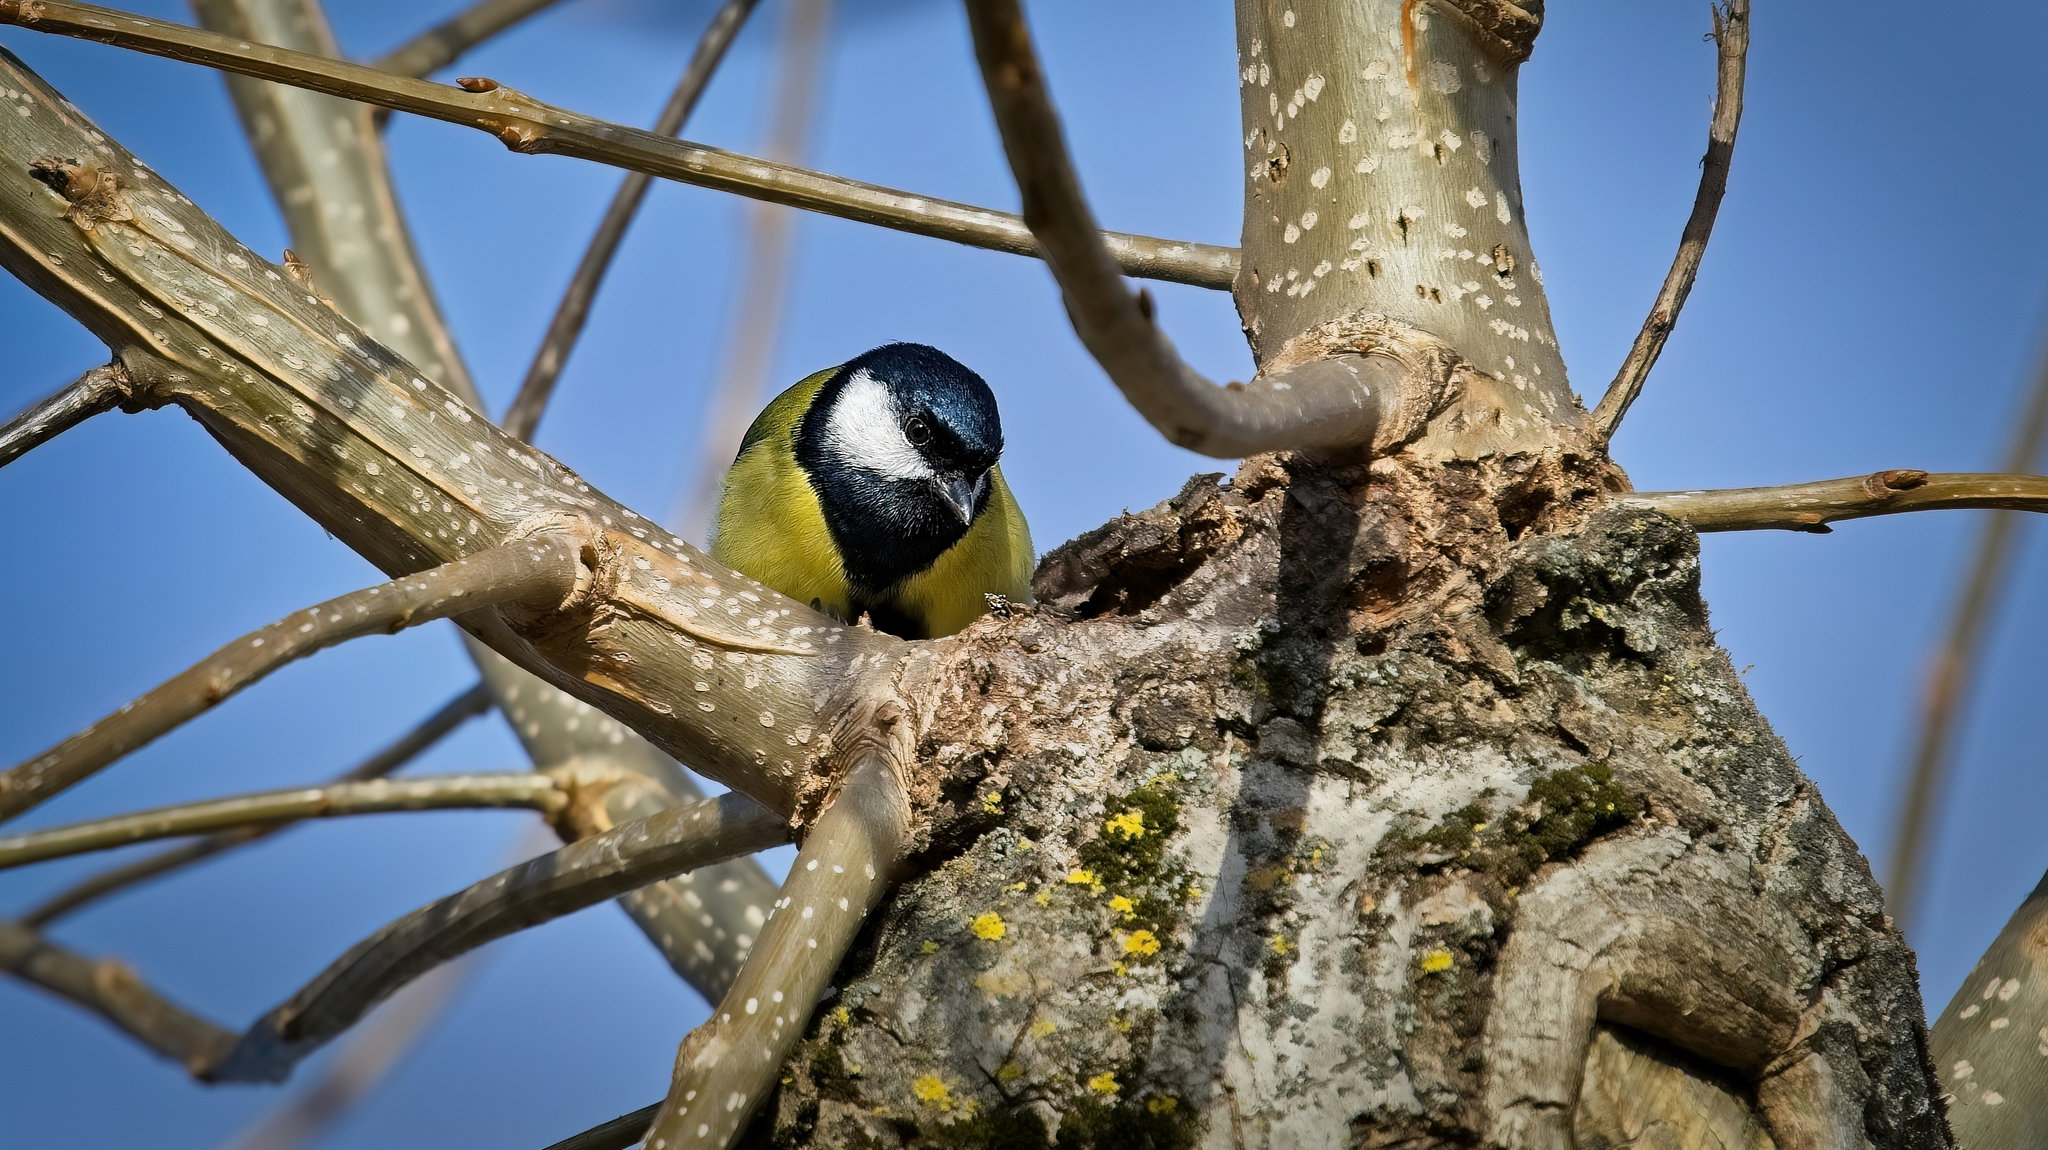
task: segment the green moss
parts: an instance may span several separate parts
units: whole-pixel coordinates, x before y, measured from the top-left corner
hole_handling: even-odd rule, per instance
[[[1425,868],[1453,865],[1493,876],[1506,888],[1520,887],[1545,862],[1572,857],[1589,842],[1638,818],[1643,808],[1641,800],[1618,785],[1608,764],[1597,763],[1562,769],[1539,776],[1531,784],[1524,809],[1533,813],[1533,818],[1489,811],[1484,801],[1492,792],[1482,792],[1481,800],[1447,814],[1439,823],[1420,830],[1389,834],[1379,851],[1380,869],[1420,864]]]
[[[949,1124],[926,1124],[918,1132],[917,1145],[950,1150],[1050,1150],[1053,1143],[1043,1120],[1036,1112],[1020,1107],[1002,1107],[976,1113],[970,1117],[956,1120]]]
[[[1055,1147],[1059,1150],[1183,1150],[1196,1144],[1197,1124],[1186,1108],[1170,1097],[1156,1096],[1148,1100],[1111,1103],[1083,1100],[1063,1116]]]
[[[1098,836],[1080,845],[1078,854],[1083,866],[1093,871],[1104,885],[1114,891],[1122,891],[1158,876],[1165,858],[1167,842],[1179,830],[1178,803],[1157,784],[1149,784],[1105,804],[1105,822]]]

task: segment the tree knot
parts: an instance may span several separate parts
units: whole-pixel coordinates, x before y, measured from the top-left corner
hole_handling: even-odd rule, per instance
[[[64,216],[87,231],[102,221],[119,222],[132,220],[134,216],[120,192],[120,181],[114,173],[74,159],[43,157],[30,162],[29,172],[32,177],[65,199],[69,205]]]

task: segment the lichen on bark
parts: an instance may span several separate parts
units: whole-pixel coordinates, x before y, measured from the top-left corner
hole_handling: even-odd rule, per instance
[[[1853,1111],[1856,1136],[1879,1146],[1943,1146],[1910,954],[1884,918],[1865,864],[1749,701],[1706,624],[1694,536],[1669,518],[1602,505],[1616,477],[1593,458],[1557,453],[1445,465],[1395,458],[1342,467],[1282,456],[1251,459],[1230,482],[1201,475],[1172,500],[1083,536],[1046,557],[1035,612],[981,622],[944,656],[922,753],[943,796],[920,838],[919,868],[862,935],[749,1145],[1088,1146],[1568,1145],[1581,1069],[1639,1048],[1712,1063],[1728,1084],[1676,1074],[1745,1129],[1800,1147]],[[1553,1048],[1523,1032],[1551,1001],[1584,1004],[1583,1026]],[[1797,1082],[1822,1082],[1844,1105],[1817,1117],[1781,1100]],[[1653,926],[1601,942],[1602,902]],[[1590,1138],[1621,1119],[1589,1111],[1576,1119]]]

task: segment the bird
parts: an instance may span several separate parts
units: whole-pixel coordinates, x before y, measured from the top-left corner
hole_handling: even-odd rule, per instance
[[[865,618],[876,628],[910,640],[954,634],[990,609],[992,595],[1021,606],[1029,603],[1034,556],[1027,522],[997,465],[1004,443],[994,394],[981,377],[935,347],[901,342],[886,344],[796,382],[768,404],[748,429],[723,484],[710,551],[712,559],[849,624]]]

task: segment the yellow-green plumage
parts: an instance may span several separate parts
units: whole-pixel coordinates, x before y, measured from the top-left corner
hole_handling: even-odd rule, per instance
[[[796,457],[795,440],[803,418],[837,368],[815,373],[780,393],[752,423],[725,481],[710,552],[714,559],[782,593],[844,619],[852,619],[858,606],[816,489]],[[858,604],[859,609],[885,608],[911,623],[912,638],[953,634],[987,611],[985,595],[992,592],[1028,604],[1034,555],[1026,522],[998,468],[991,467],[988,501],[960,539],[929,565]]]

